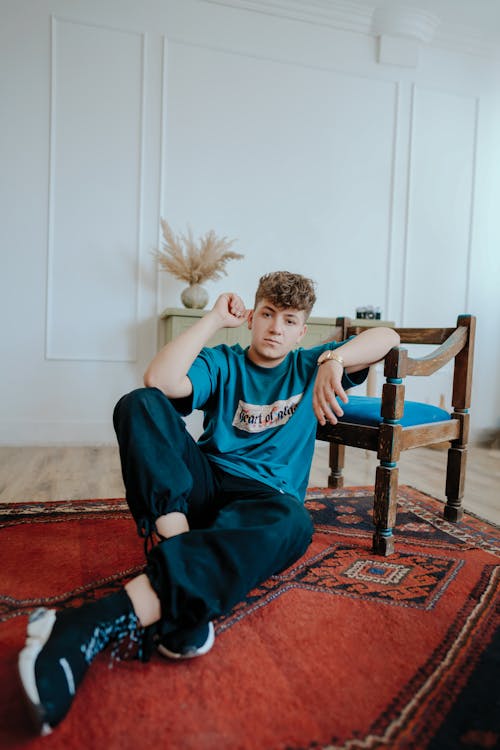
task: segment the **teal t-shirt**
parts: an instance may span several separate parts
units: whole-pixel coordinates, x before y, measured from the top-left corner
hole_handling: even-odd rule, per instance
[[[255,479],[304,501],[314,448],[317,421],[312,406],[313,388],[317,371],[317,359],[323,350],[337,348],[341,343],[330,343],[307,349],[298,349],[289,353],[283,362],[273,368],[265,368],[252,363],[240,345],[231,346],[222,345],[202,350],[188,372],[193,387],[192,408],[204,410],[204,431],[198,442],[201,448],[211,461],[233,475]],[[343,388],[349,388],[363,382],[367,375],[367,369],[349,376],[344,373]]]

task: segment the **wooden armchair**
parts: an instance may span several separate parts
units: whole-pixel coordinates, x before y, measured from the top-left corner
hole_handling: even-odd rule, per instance
[[[374,493],[374,522],[373,551],[384,556],[392,554],[394,550],[393,530],[396,521],[398,486],[398,462],[401,451],[416,447],[451,441],[447,462],[445,519],[457,522],[463,517],[462,500],[464,489],[474,348],[475,318],[469,315],[460,315],[455,328],[395,328],[404,344],[439,345],[431,354],[420,358],[411,358],[404,346],[395,347],[386,355],[384,371],[386,380],[382,390],[382,397],[350,396],[349,404],[343,405],[344,415],[337,425],[318,426],[316,438],[330,443],[330,475],[328,483],[330,487],[342,487],[345,445],[378,452],[379,464],[376,469]],[[453,358],[454,362],[452,413],[440,408],[417,402],[405,401],[405,377],[410,376],[428,376],[440,369]],[[338,318],[336,333],[343,340],[364,330],[363,326],[353,325],[349,319]]]

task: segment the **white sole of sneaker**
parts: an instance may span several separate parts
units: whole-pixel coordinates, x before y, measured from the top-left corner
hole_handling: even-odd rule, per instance
[[[18,672],[23,690],[34,721],[41,735],[47,735],[52,732],[52,728],[46,720],[45,712],[41,703],[36,683],[35,672],[35,663],[38,655],[49,638],[56,620],[56,611],[40,608],[31,614],[28,622],[26,643],[18,658]]]
[[[206,641],[202,646],[186,654],[178,653],[171,651],[165,646],[162,644],[157,645],[157,650],[161,655],[171,659],[189,659],[204,655],[213,647],[215,639],[215,630],[211,620],[208,624],[209,633]]]

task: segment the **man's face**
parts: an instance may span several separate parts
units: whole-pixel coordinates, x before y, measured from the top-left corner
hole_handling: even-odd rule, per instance
[[[305,316],[304,311],[297,310],[290,308],[279,308],[269,301],[265,299],[259,302],[255,310],[251,311],[248,320],[248,326],[252,333],[251,343],[248,354],[250,359],[256,364],[265,367],[274,367],[281,363],[290,351],[295,348],[306,333]]]

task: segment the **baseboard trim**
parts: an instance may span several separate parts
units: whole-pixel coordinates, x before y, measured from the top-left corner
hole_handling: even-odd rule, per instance
[[[491,429],[489,430],[481,430],[477,433],[475,442],[482,447],[486,447],[494,449],[500,449],[500,429]]]
[[[61,421],[46,422],[22,421],[0,423],[0,445],[5,446],[62,446],[73,445],[77,446],[92,445],[107,445],[116,444],[116,439],[111,421],[103,422]]]

